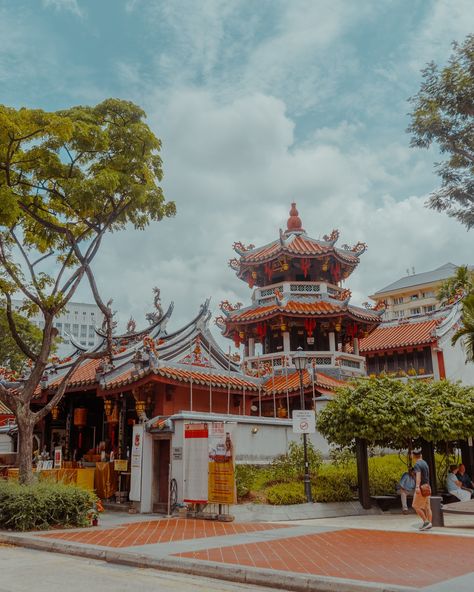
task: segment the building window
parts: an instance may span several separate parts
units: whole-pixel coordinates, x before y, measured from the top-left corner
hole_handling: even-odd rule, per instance
[[[435,296],[434,292],[432,291],[428,291],[426,292],[422,292],[422,297],[425,298],[431,298]]]
[[[416,300],[418,300],[419,297],[418,294],[412,294],[410,297],[410,299],[411,301]]]
[[[397,304],[402,304],[404,300],[403,297],[395,297],[393,300],[394,304],[399,305]]]
[[[65,323],[64,328],[65,332],[68,332],[69,334],[70,330],[70,323]]]
[[[78,337],[79,333],[79,325],[77,324],[73,324],[72,329],[73,336]]]
[[[59,332],[60,334],[62,331],[62,323],[56,323],[55,325]]]
[[[410,313],[413,315],[417,315],[421,314],[421,310],[420,307],[417,307],[410,309]]]
[[[87,335],[87,325],[81,325],[81,333],[80,331],[81,338],[85,338]]]
[[[93,325],[89,325],[89,339],[94,339],[95,337],[95,326]]]
[[[435,305],[428,305],[423,307],[424,308],[424,312],[427,313],[431,312],[435,310]]]

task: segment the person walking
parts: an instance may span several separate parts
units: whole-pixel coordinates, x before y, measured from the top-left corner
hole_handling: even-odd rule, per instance
[[[432,528],[432,515],[430,503],[430,494],[431,492],[429,482],[429,466],[422,458],[421,450],[413,451],[413,459],[415,462],[413,468],[415,472],[415,493],[412,506],[422,521],[422,525],[418,528],[421,532]]]

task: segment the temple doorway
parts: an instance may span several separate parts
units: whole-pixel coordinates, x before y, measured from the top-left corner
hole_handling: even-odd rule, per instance
[[[153,444],[153,469],[152,492],[152,496],[153,512],[160,513],[168,513],[169,482],[169,476],[171,457],[170,459],[171,441],[169,438],[163,439],[154,439]]]

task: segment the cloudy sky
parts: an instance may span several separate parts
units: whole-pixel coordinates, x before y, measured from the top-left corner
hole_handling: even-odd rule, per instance
[[[439,184],[432,168],[438,154],[409,148],[407,98],[416,93],[420,83],[420,69],[430,60],[445,64],[453,42],[474,31],[473,0],[172,0],[0,0],[0,103],[54,110],[77,104],[94,104],[110,96],[133,100],[146,110],[150,126],[163,142],[164,188],[167,198],[176,202],[179,215],[140,232],[131,230],[108,238],[94,265],[105,298],[112,296],[123,322],[132,314],[140,325],[152,301],[152,286],[160,286],[164,305],[175,300],[174,327],[187,321],[209,295],[215,308],[222,299],[249,303],[251,293],[227,265],[234,240],[260,245],[277,238],[279,227],[285,227],[290,202],[296,200],[306,231],[316,238],[338,227],[342,243],[368,242],[369,248],[348,283],[356,303],[406,273],[407,268],[426,271],[448,262],[472,264],[473,237],[458,222],[423,207],[428,195]],[[77,297],[91,301],[86,286]]]

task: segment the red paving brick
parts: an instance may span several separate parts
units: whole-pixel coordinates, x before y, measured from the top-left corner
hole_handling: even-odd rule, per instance
[[[178,541],[212,537],[232,535],[271,530],[279,528],[288,528],[288,525],[283,525],[263,523],[229,523],[210,521],[179,519],[146,521],[123,525],[110,529],[101,529],[71,532],[59,532],[39,536],[87,544],[117,548]]]
[[[176,556],[218,562],[332,577],[347,578],[404,586],[423,587],[469,573],[474,570],[474,538],[432,535],[424,533],[408,533],[349,529],[261,542],[175,554]]]

